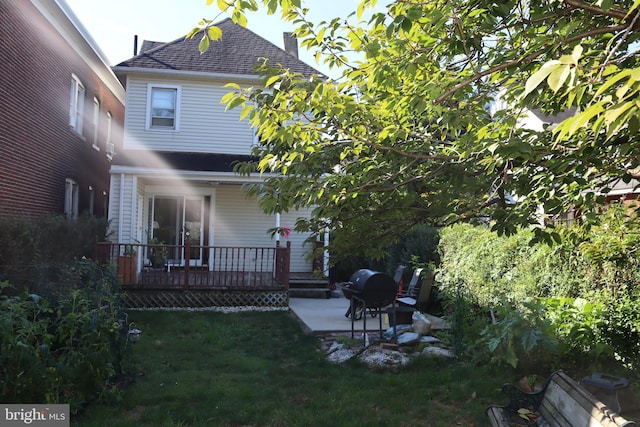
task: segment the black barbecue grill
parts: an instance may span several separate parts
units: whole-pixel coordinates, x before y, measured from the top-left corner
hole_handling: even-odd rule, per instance
[[[351,325],[352,339],[354,336],[354,321],[361,316],[363,316],[363,334],[366,343],[366,317],[367,312],[374,317],[379,314],[379,319],[380,333],[382,338],[382,309],[388,306],[394,302],[398,291],[398,285],[391,276],[383,273],[367,269],[361,269],[352,274],[348,282],[338,283],[337,285],[342,291],[345,297],[350,300],[350,307],[348,313],[351,318]]]

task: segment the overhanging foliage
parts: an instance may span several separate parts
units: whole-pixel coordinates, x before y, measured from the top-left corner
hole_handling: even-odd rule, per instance
[[[613,180],[630,180],[639,166],[639,74],[637,45],[640,13],[637,0],[587,2],[580,0],[508,1],[466,0],[396,0],[384,8],[375,8],[376,0],[362,0],[352,16],[314,24],[306,18],[307,11],[299,0],[219,0],[216,4],[242,26],[248,24],[245,12],[264,7],[271,13],[281,10],[283,19],[294,23],[301,46],[314,50],[318,60],[343,71],[339,81],[317,77],[311,79],[276,68],[262,68],[264,88],[245,89],[230,84],[231,93],[225,99],[229,108],[241,107],[262,141],[253,152],[262,159],[256,164],[244,164],[239,170],[243,173],[274,171],[281,175],[253,188],[266,212],[280,212],[306,205],[316,206],[312,220],[300,220],[296,229],[320,233],[327,227],[336,231],[332,246],[334,254],[359,252],[374,255],[413,224],[424,223],[439,226],[461,221],[491,220],[495,230],[509,234],[524,225],[539,225],[539,206],[554,215],[578,204],[588,227]],[[554,129],[536,131],[519,126],[524,112],[534,109],[547,116],[578,111]],[[201,50],[222,35],[211,21],[203,21],[188,35],[202,37]],[[559,238],[556,234],[539,226],[535,239]],[[498,93],[508,107],[489,113]]]

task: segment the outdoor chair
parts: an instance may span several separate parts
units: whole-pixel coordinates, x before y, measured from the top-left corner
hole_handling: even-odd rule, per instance
[[[416,305],[423,268],[418,268],[414,270],[414,271],[411,279],[407,287],[400,290],[396,298],[396,301],[399,305],[410,306],[412,307]]]
[[[399,287],[399,291],[400,290],[403,284],[403,274],[407,267],[404,265],[398,265],[398,266],[395,271],[393,278],[396,283]]]

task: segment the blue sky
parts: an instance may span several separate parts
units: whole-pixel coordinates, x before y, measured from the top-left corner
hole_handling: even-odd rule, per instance
[[[171,41],[183,36],[203,18],[214,19],[219,11],[214,5],[208,7],[205,0],[65,0],[89,32],[112,65],[116,64],[133,56],[133,46],[134,34],[139,36],[139,46],[143,40]],[[270,16],[263,12],[248,14],[248,28],[282,48],[282,32],[293,30],[293,25],[282,21],[278,14]],[[304,6],[309,8],[313,22],[328,20],[336,16],[345,17],[356,8],[358,0],[306,0]],[[301,49],[300,58],[311,65],[330,75],[336,74],[316,64],[312,53]]]

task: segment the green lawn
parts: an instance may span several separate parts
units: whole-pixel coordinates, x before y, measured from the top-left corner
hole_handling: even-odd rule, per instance
[[[72,425],[85,426],[433,426],[488,426],[484,411],[487,405],[504,401],[499,390],[502,383],[513,380],[506,371],[495,372],[463,363],[419,358],[397,371],[370,368],[355,361],[340,365],[329,363],[319,349],[319,339],[304,333],[295,319],[285,312],[270,312],[225,314],[214,312],[131,312],[128,317],[143,331],[140,342],[135,344],[126,366],[129,371],[141,373],[133,384],[123,391],[121,400],[108,405],[92,405],[72,419]]]

